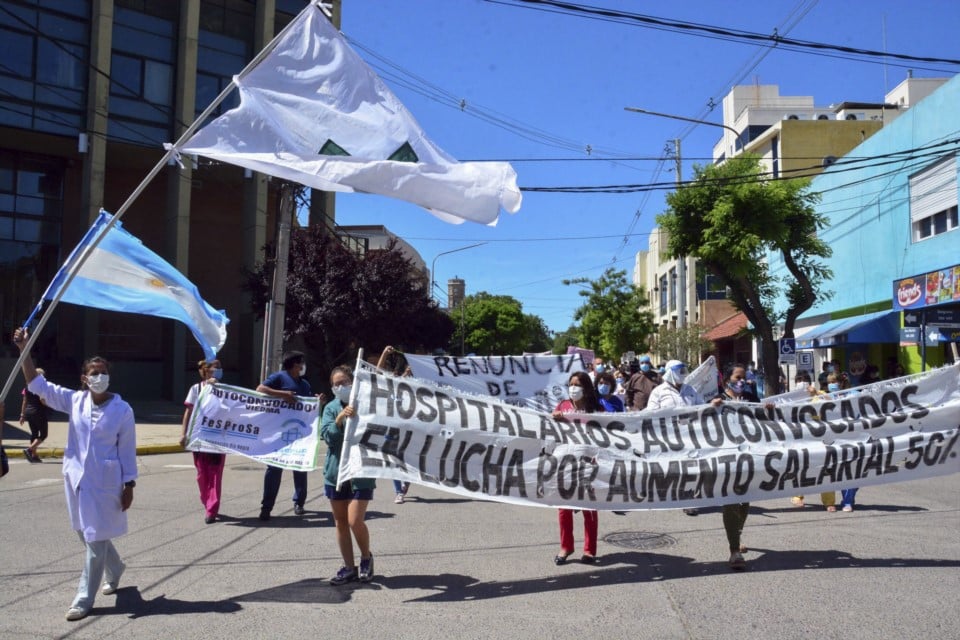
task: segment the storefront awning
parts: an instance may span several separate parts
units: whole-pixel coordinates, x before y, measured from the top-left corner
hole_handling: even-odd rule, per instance
[[[878,343],[899,343],[899,312],[891,311],[881,311],[859,316],[830,320],[798,337],[796,341],[796,349],[823,348],[845,343],[859,344]]]

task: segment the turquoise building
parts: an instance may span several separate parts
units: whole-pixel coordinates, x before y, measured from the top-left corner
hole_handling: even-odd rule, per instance
[[[898,362],[908,374],[956,360],[960,329],[960,227],[958,220],[958,151],[960,147],[960,76],[956,76],[906,110],[839,160],[823,158],[830,166],[813,180],[811,189],[823,195],[818,209],[830,222],[820,235],[834,251],[828,262],[834,277],[823,286],[834,295],[803,314],[795,328],[798,362],[802,368],[820,368],[820,362],[836,358],[856,379],[868,363],[877,366],[886,377]],[[781,260],[770,255],[771,272],[782,277],[787,273]],[[776,305],[781,312],[787,303],[781,298]]]

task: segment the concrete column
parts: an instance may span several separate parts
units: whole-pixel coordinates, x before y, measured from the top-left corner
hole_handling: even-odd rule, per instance
[[[173,139],[177,139],[194,119],[196,95],[196,71],[197,67],[200,0],[180,0],[180,12],[178,28],[176,82],[175,100],[173,115]],[[189,277],[189,265],[192,165],[187,161],[182,169],[177,165],[168,166],[166,170],[167,192],[167,204],[164,222],[165,240],[165,258],[182,273]],[[164,333],[164,367],[162,397],[177,400],[194,379],[187,379],[187,372],[194,369],[187,364],[187,331],[185,326],[178,322],[166,322]]]
[[[112,31],[114,8],[113,0],[93,0],[91,8],[90,43],[90,64],[106,73],[89,72],[85,120],[88,137],[88,151],[83,156],[81,195],[81,205],[87,219],[87,226],[91,225],[98,215],[104,200],[107,146],[105,135],[108,125],[109,91],[110,85],[108,76],[111,66]],[[83,315],[82,340],[82,353],[77,355],[82,357],[99,352],[99,316],[98,311],[86,308]]]

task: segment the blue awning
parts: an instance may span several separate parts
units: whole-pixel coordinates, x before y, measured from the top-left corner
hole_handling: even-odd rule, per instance
[[[858,344],[879,343],[899,343],[899,311],[881,311],[859,316],[831,320],[804,334],[796,339],[796,349],[824,348],[844,343]]]

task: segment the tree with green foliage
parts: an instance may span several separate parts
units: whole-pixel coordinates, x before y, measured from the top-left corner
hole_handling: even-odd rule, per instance
[[[571,325],[567,330],[554,333],[553,348],[552,350],[554,354],[566,354],[568,346],[577,346],[579,343],[579,327],[576,325]]]
[[[362,255],[350,251],[323,226],[305,228],[296,228],[291,232],[287,284],[284,335],[285,340],[307,351],[312,360],[317,361],[317,371],[323,372],[335,365],[352,362],[361,346],[370,354],[377,354],[388,344],[402,346],[408,350],[429,352],[446,345],[453,330],[451,319],[430,300],[427,288],[411,262],[392,241],[385,249],[371,250]],[[251,292],[253,310],[261,314],[270,295],[275,258],[271,258],[246,274],[246,289]],[[271,257],[273,249],[268,246],[266,252]]]
[[[543,351],[548,349],[550,344],[550,334],[541,318],[523,313],[522,304],[513,297],[480,292],[465,297],[461,305],[449,311],[456,328],[452,336],[449,350],[454,353],[476,353],[482,355],[497,354],[501,355],[518,354],[527,351]]]
[[[656,218],[658,223],[667,233],[669,253],[674,257],[693,256],[728,286],[733,305],[746,315],[761,343],[761,360],[768,389],[778,389],[778,350],[773,328],[782,320],[786,337],[792,337],[796,319],[816,303],[832,296],[820,287],[833,276],[823,259],[831,255],[831,248],[816,235],[826,225],[826,218],[815,210],[820,195],[809,192],[809,179],[765,179],[757,156],[744,155],[731,158],[721,165],[695,166],[695,179],[667,196],[668,210]],[[766,256],[774,253],[783,260],[787,273],[781,277],[771,273]],[[789,307],[782,313],[776,313],[772,305],[780,294],[785,295]]]
[[[652,341],[651,351],[657,358],[658,362],[665,362],[671,359],[678,359],[685,362],[694,368],[700,361],[703,353],[713,349],[713,343],[704,337],[705,328],[697,324],[691,324],[674,328],[662,326],[658,329]]]
[[[649,311],[641,311],[648,303],[643,290],[628,282],[625,271],[608,268],[597,280],[582,279],[564,280],[564,284],[584,284],[588,286],[578,293],[587,300],[575,310],[574,319],[580,322],[578,336],[581,346],[592,349],[604,357],[618,361],[622,353],[629,351],[644,352],[648,350],[648,340],[654,330],[653,317]]]

